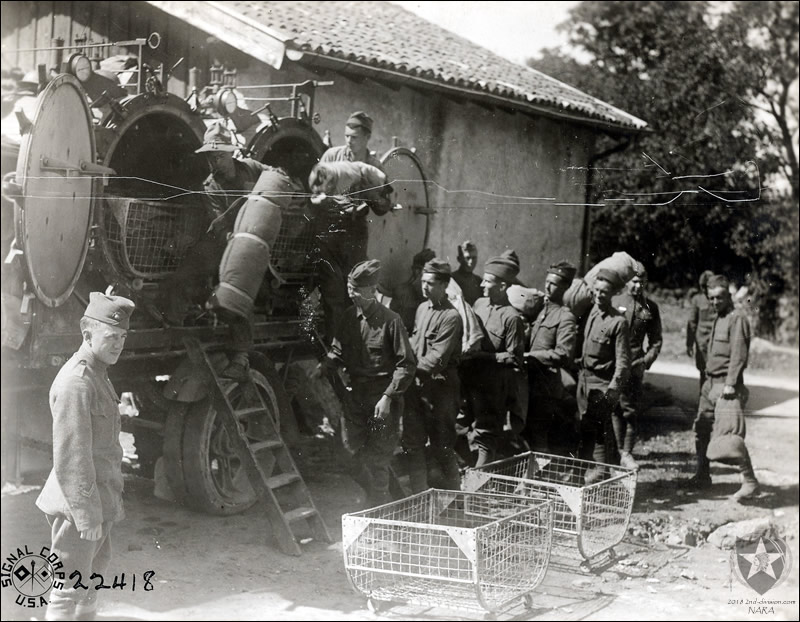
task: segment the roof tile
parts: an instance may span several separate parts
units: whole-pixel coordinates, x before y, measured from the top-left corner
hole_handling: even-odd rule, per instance
[[[226,1],[226,6],[268,27],[291,37],[286,45],[300,50],[319,53],[334,58],[346,59],[412,76],[422,76],[446,84],[463,84],[467,89],[555,109],[568,109],[588,119],[596,119],[625,128],[642,129],[647,125],[644,121],[590,95],[531,68],[507,60],[400,7],[387,2],[369,1],[322,2],[318,1]]]

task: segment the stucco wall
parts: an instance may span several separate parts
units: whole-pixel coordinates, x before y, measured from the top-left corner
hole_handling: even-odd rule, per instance
[[[484,260],[509,248],[516,249],[522,264],[521,279],[530,285],[542,283],[548,263],[566,258],[579,266],[584,216],[586,166],[594,146],[594,132],[588,128],[544,118],[486,108],[469,102],[459,103],[442,96],[405,87],[394,90],[372,80],[355,81],[333,71],[314,73],[295,63],[286,63],[279,72],[255,61],[240,69],[239,84],[279,83],[309,79],[335,82],[334,86],[318,88],[315,109],[323,117],[316,127],[321,134],[328,130],[335,146],[343,143],[344,123],[353,110],[366,110],[376,121],[370,146],[380,156],[393,146],[393,136],[401,146],[415,148],[429,181],[431,205],[436,211],[430,223],[428,246],[456,265],[456,246],[461,240],[471,239],[479,246],[479,270]]]

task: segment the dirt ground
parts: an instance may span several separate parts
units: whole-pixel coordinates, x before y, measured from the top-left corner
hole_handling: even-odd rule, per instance
[[[798,382],[750,377],[751,398],[747,440],[762,488],[761,496],[743,506],[726,499],[738,488],[738,475],[722,465],[713,465],[714,488],[702,494],[684,492],[677,483],[691,474],[693,455],[691,424],[697,381],[689,365],[657,364],[646,379],[653,388],[635,454],[641,466],[629,534],[615,549],[616,558],[589,570],[581,568],[577,554],[567,547],[556,548],[548,574],[532,599],[532,610],[519,605],[498,617],[522,620],[746,619],[797,620],[798,612]],[[367,609],[365,599],[350,588],[342,560],[341,515],[361,504],[359,490],[335,462],[330,440],[310,439],[300,448],[299,465],[335,542],[331,544],[310,541],[299,558],[278,553],[262,511],[257,507],[235,517],[215,517],[198,514],[153,496],[153,481],[131,476],[126,479],[126,519],[115,528],[113,572],[137,575],[138,587],[104,591],[100,619],[139,620],[266,619],[270,620],[481,619],[477,615],[397,604],[378,616]],[[787,580],[761,597],[731,576],[730,553],[705,541],[709,533],[724,523],[768,516],[792,551],[793,567]],[[39,547],[50,542],[46,521],[33,505],[39,490],[2,495],[2,552],[3,560],[19,546]],[[13,587],[2,588],[2,620],[43,619],[44,609],[25,609],[15,604]],[[152,591],[142,591],[142,574],[153,570]],[[763,601],[786,601],[778,605]]]

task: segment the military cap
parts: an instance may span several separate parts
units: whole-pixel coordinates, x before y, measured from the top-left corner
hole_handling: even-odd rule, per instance
[[[204,144],[194,152],[196,153],[213,152],[232,152],[238,150],[238,146],[234,144],[232,133],[223,123],[216,122],[209,126],[204,135]]]
[[[355,287],[364,287],[378,285],[381,266],[380,260],[373,259],[357,263],[348,275],[348,282]]]
[[[358,127],[362,127],[371,134],[373,126],[373,120],[366,112],[358,111],[351,114],[346,123],[346,126],[353,128]]]
[[[135,308],[134,302],[121,296],[108,295],[98,292],[91,292],[89,303],[84,313],[84,316],[110,325],[125,329],[129,329],[129,324],[130,316]]]
[[[436,257],[436,253],[431,249],[427,248],[414,255],[412,262],[413,268],[421,269],[427,262]]]
[[[514,283],[521,267],[516,253],[512,250],[506,250],[499,256],[489,258],[484,267],[484,272],[492,275],[508,283]]]
[[[635,260],[634,267],[634,277],[637,277],[647,279],[647,271],[643,263]]]
[[[573,280],[577,271],[576,267],[567,261],[561,261],[555,264],[551,264],[547,272],[549,274],[553,274],[562,278],[569,282]]]
[[[707,288],[708,279],[715,275],[711,270],[706,270],[699,276],[699,284],[701,288]]]
[[[601,269],[596,273],[595,280],[603,280],[611,284],[614,288],[618,289],[622,288],[624,284],[618,274],[610,270],[605,269]]]
[[[525,315],[527,317],[532,318],[537,315],[542,308],[544,303],[544,294],[540,291],[534,288],[528,288],[517,285],[511,285],[507,291],[509,302],[513,308]]]
[[[433,274],[450,276],[452,273],[450,265],[445,261],[440,259],[432,258],[424,264],[423,273],[428,273]]]
[[[723,288],[727,291],[730,283],[728,278],[723,275],[712,275],[707,282],[707,287],[710,291],[710,289],[719,288]]]

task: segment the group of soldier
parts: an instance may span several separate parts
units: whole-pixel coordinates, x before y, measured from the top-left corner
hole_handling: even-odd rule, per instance
[[[365,489],[369,506],[390,502],[391,465],[398,443],[404,449],[412,491],[428,489],[428,460],[438,465],[440,486],[459,489],[461,463],[472,461],[457,454],[458,429],[469,429],[478,467],[502,456],[508,446],[579,457],[593,462],[570,483],[586,486],[603,479],[609,462],[636,469],[632,454],[645,370],[653,364],[662,345],[659,307],[644,295],[648,274],[639,262],[626,285],[615,270],[596,269],[591,282],[591,306],[579,315],[563,298],[575,281],[576,268],[564,260],[549,266],[542,292],[519,283],[520,261],[513,249],[485,261],[482,276],[475,275],[478,248],[468,241],[459,245],[457,270],[428,250],[415,258],[412,279],[394,292],[380,291],[380,261],[366,258],[366,227],[362,205],[354,211],[336,210],[342,220],[331,223],[331,232],[356,228],[353,235],[327,240],[326,326],[329,349],[322,366],[346,374],[347,395],[342,433],[355,481]],[[124,346],[134,303],[126,298],[93,292],[81,323],[82,346],[57,375],[49,393],[53,422],[53,468],[36,504],[47,516],[52,530],[52,549],[66,565],[87,575],[104,572],[111,558],[110,530],[123,517],[119,400],[108,378],[108,367],[116,363]],[[687,344],[703,376],[696,422],[697,473],[687,484],[701,489],[711,485],[709,459],[738,464],[744,481],[736,499],[753,497],[759,490],[744,440],[744,407],[748,394],[743,382],[751,332],[746,316],[734,308],[726,277],[704,275],[705,294],[694,299]],[[198,244],[175,278],[179,280],[209,272],[208,259],[218,260],[220,248],[238,239],[260,248],[270,246],[264,228],[280,207],[258,198],[258,185],[267,171],[270,184],[281,184],[281,195],[295,196],[292,178],[260,164],[232,157],[236,148],[228,132],[215,125],[198,151],[206,155],[213,173],[206,183],[214,206],[208,238]],[[233,345],[229,365],[222,374],[234,379],[246,375],[253,330],[249,318],[254,295],[243,287],[262,278],[269,261],[254,279],[220,269],[217,305],[228,313]],[[52,592],[47,619],[94,619],[97,607],[96,594],[66,587]],[[322,156],[337,161],[365,161],[372,121],[365,113],[354,113],[347,122],[347,145]],[[234,203],[243,191],[252,193],[237,215]],[[233,237],[220,234],[235,216]]]
[[[467,240],[458,247],[458,270],[427,252],[420,257],[428,260],[412,276],[412,288],[418,288],[418,302],[406,292],[389,300],[380,291],[380,262],[371,259],[356,265],[347,279],[352,306],[342,318],[325,365],[346,367],[353,392],[343,423],[345,441],[354,458],[355,480],[364,487],[372,504],[389,500],[389,467],[398,441],[405,452],[412,492],[428,488],[428,466],[439,467],[441,485],[459,489],[459,465],[465,463],[481,466],[515,450],[524,449],[575,456],[602,464],[617,462],[628,468],[638,468],[632,456],[644,371],[654,363],[661,346],[661,324],[657,305],[643,294],[648,278],[641,263],[623,295],[613,298],[625,285],[613,271],[599,270],[593,282],[594,305],[579,319],[562,301],[577,272],[566,260],[549,266],[542,291],[522,286],[518,279],[521,264],[513,249],[485,262],[482,277],[475,274],[477,247]],[[470,446],[477,451],[457,456],[457,430],[469,428]],[[582,472],[581,483],[587,485],[604,478],[603,466]],[[466,318],[457,306],[461,297],[471,311]],[[464,339],[473,319],[476,339]],[[403,313],[415,301],[413,314]],[[426,465],[426,456],[437,464]]]

